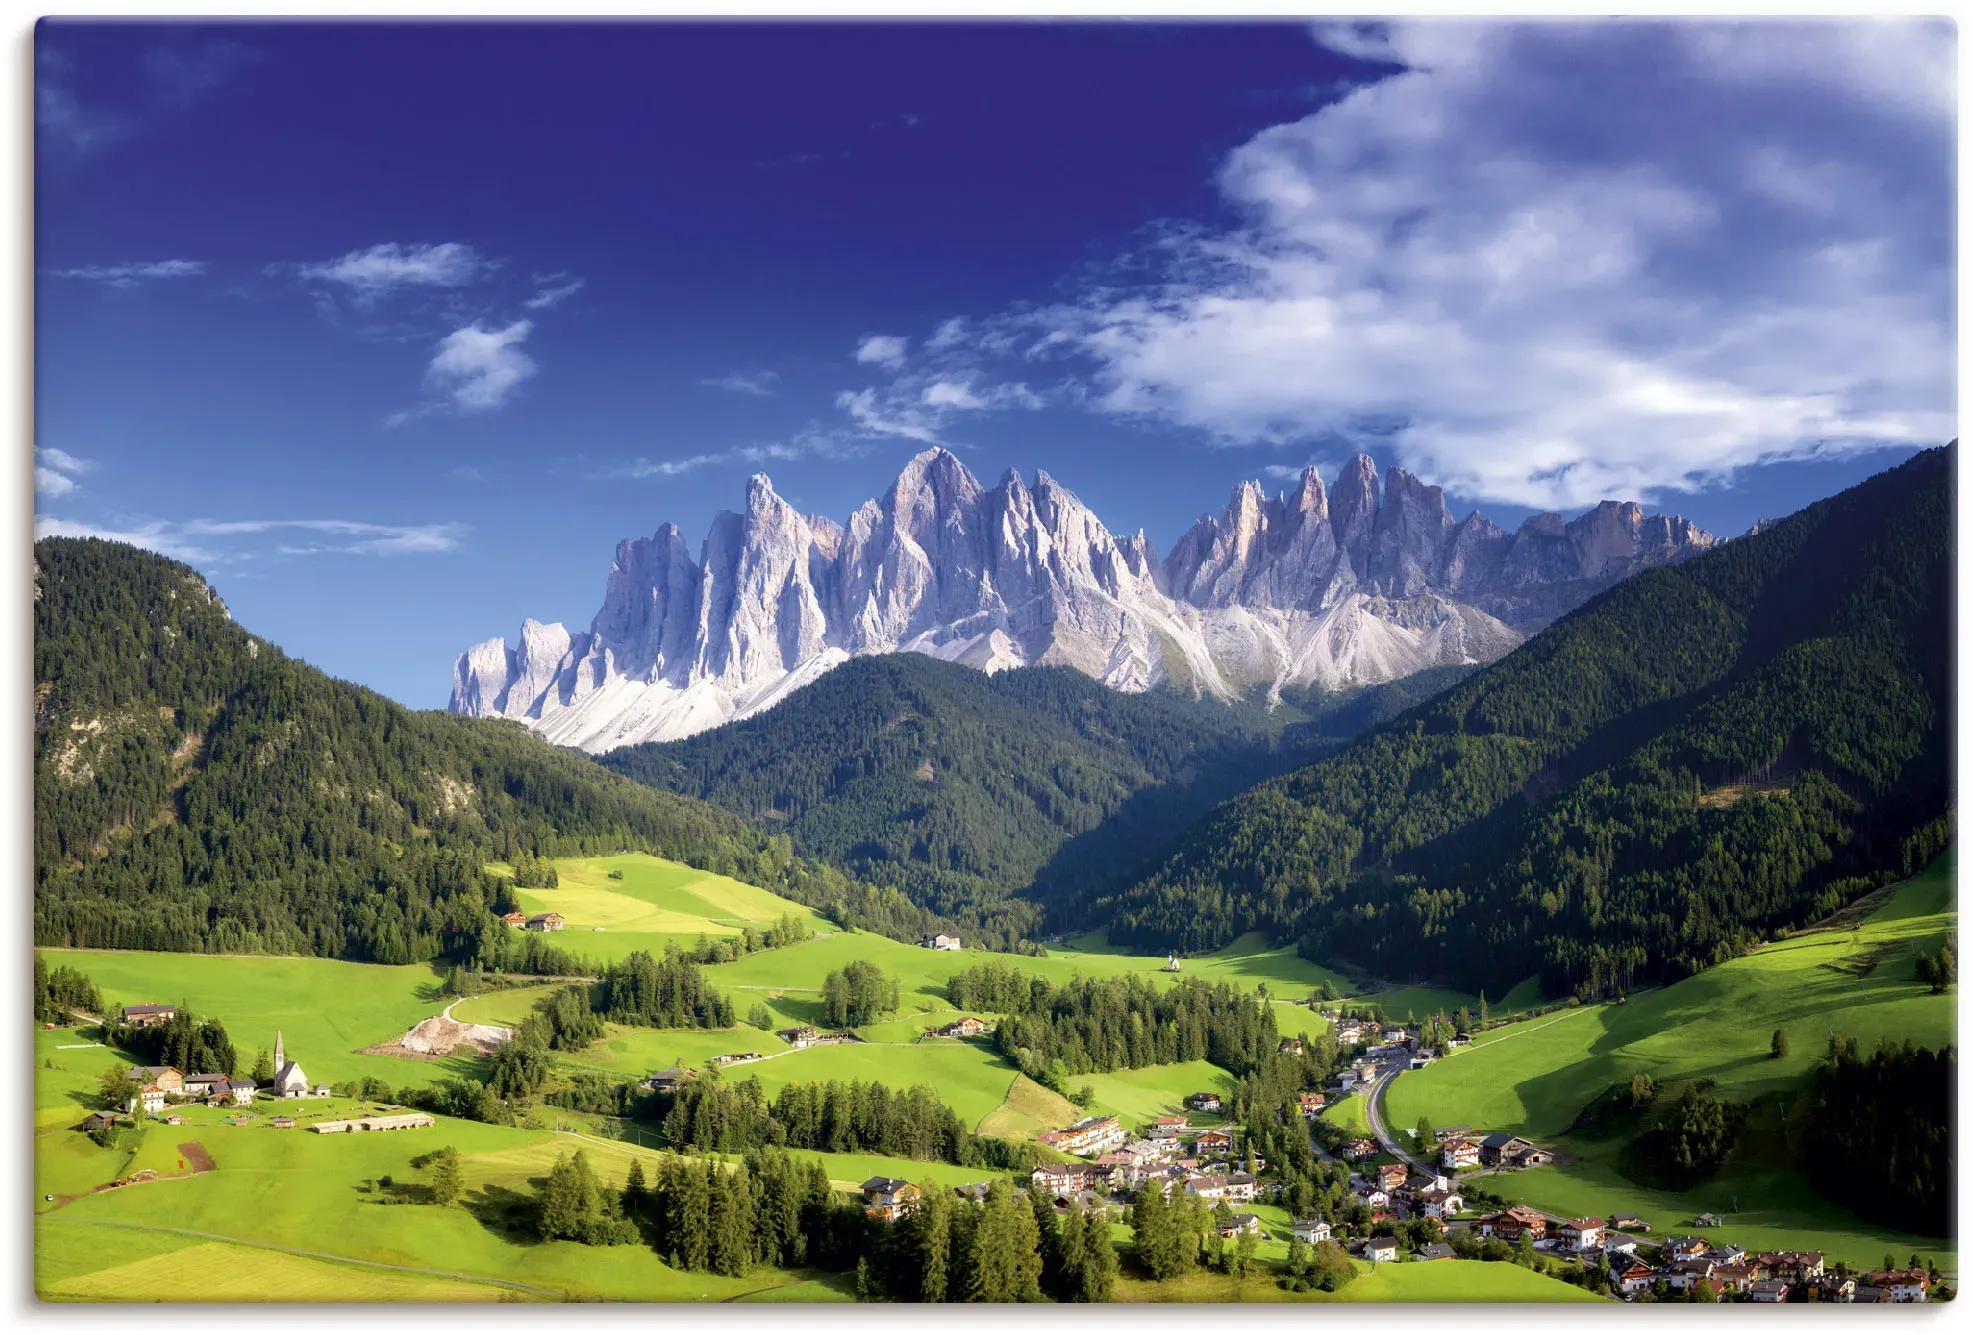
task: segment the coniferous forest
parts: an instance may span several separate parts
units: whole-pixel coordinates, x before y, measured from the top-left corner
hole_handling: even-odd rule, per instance
[[[1469,989],[1500,988],[1537,971],[1551,994],[1595,994],[1691,974],[1778,930],[1801,925],[1927,863],[1951,838],[1952,447],[1933,450],[1774,525],[1675,567],[1650,569],[1623,582],[1497,663],[1318,763],[1257,787],[1201,821],[1155,873],[1092,909],[1117,942],[1209,950],[1250,929],[1300,939],[1309,957],[1357,964],[1389,976],[1440,979]]]

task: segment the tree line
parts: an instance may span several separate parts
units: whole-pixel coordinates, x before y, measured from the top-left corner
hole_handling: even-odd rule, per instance
[[[78,1011],[101,1017],[105,1015],[103,1000],[95,984],[87,975],[67,965],[57,965],[51,971],[42,955],[35,953],[33,967],[33,1017],[36,1024],[62,1022]]]
[[[1811,1104],[1801,1158],[1802,1171],[1819,1192],[1867,1219],[1921,1234],[1950,1237],[1956,1176],[1956,1048],[1926,1049],[1908,1042],[1886,1041],[1866,1058],[1855,1039],[1832,1033],[1827,1054],[1810,1087]]]

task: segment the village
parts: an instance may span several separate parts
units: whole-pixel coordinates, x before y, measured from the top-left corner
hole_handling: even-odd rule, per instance
[[[173,1127],[186,1120],[178,1109],[188,1106],[249,1109],[262,1100],[294,1105],[293,1111],[278,1111],[264,1118],[273,1129],[293,1129],[305,1107],[297,1102],[305,1098],[324,1100],[335,1097],[331,1086],[310,1083],[299,1062],[288,1057],[284,1035],[277,1030],[273,1059],[274,1078],[264,1086],[218,1073],[185,1073],[172,1066],[133,1066],[123,1072],[131,1090],[121,1114],[111,1111],[91,1112],[76,1128],[86,1133],[103,1134],[142,1116]],[[317,1135],[415,1129],[434,1126],[437,1120],[432,1114],[386,1106],[381,1112],[352,1118],[320,1119],[308,1125]],[[125,1006],[121,1011],[122,1023],[139,1029],[168,1023],[177,1013],[175,1006],[155,1004]],[[248,1125],[255,1119],[245,1111],[233,1119],[235,1125]]]
[[[1422,1263],[1468,1256],[1504,1261],[1544,1255],[1604,1269],[1609,1295],[1628,1301],[1732,1301],[1762,1303],[1925,1303],[1933,1277],[1919,1267],[1853,1274],[1814,1251],[1749,1251],[1728,1241],[1688,1233],[1656,1238],[1650,1223],[1636,1216],[1564,1218],[1523,1205],[1475,1208],[1462,1181],[1551,1163],[1552,1152],[1521,1136],[1460,1126],[1435,1129],[1436,1160],[1408,1153],[1373,1120],[1383,1139],[1343,1138],[1319,1118],[1331,1095],[1379,1087],[1398,1073],[1439,1058],[1404,1029],[1343,1022],[1338,1037],[1363,1050],[1327,1091],[1306,1090],[1297,1097],[1319,1155],[1351,1164],[1348,1218],[1293,1218],[1285,1233],[1304,1246],[1334,1242],[1368,1264]],[[1184,1100],[1189,1113],[1161,1114],[1132,1130],[1117,1116],[1093,1116],[1034,1138],[1072,1160],[1033,1168],[1028,1189],[1047,1194],[1059,1213],[1080,1209],[1118,1220],[1145,1190],[1202,1202],[1213,1209],[1214,1229],[1225,1240],[1272,1235],[1261,1216],[1242,1206],[1280,1200],[1284,1183],[1265,1174],[1266,1162],[1244,1154],[1239,1126],[1192,1124],[1192,1114],[1216,1118],[1226,1106],[1221,1094],[1198,1091]],[[861,1185],[867,1214],[889,1222],[906,1216],[922,1196],[917,1184],[878,1176]],[[986,1031],[986,1022],[969,1016],[928,1035],[969,1036]],[[1716,1234],[1726,1220],[1708,1213],[1691,1222]],[[961,1198],[981,1198],[986,1182],[954,1188]],[[1283,1052],[1298,1053],[1301,1040],[1283,1039]],[[1447,1044],[1471,1042],[1461,1033]]]

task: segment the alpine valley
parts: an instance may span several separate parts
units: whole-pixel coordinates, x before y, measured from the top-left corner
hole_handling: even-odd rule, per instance
[[[1301,685],[1332,691],[1391,681],[1431,667],[1492,662],[1559,616],[1634,572],[1709,551],[1719,540],[1685,521],[1609,500],[1573,520],[1537,514],[1511,534],[1476,512],[1454,522],[1441,490],[1393,467],[1380,485],[1373,460],[1357,455],[1329,488],[1312,467],[1281,496],[1244,482],[1219,516],[1203,515],[1160,562],[1143,532],[1122,539],[1046,471],[1026,482],[1013,470],[987,489],[950,452],[938,447],[913,457],[880,500],[867,501],[843,524],[796,512],[761,474],[750,479],[744,513],[719,513],[695,563],[677,526],[619,543],[601,607],[586,633],[527,619],[515,646],[492,638],[457,659],[450,708],[458,714],[515,718],[560,744],[600,753],[631,743],[679,739],[765,710],[854,656],[913,651],[983,670],[1062,664],[1127,693],[1163,686],[1224,700]]]

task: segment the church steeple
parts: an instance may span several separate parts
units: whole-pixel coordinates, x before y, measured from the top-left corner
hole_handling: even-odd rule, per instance
[[[284,1043],[281,1031],[277,1029],[277,1038],[273,1061],[277,1076],[285,1067]]]

